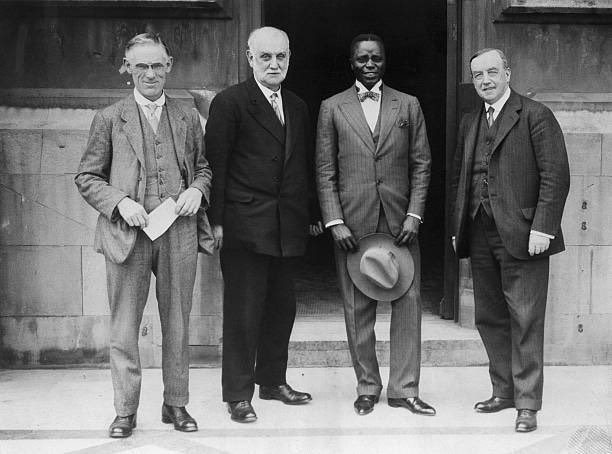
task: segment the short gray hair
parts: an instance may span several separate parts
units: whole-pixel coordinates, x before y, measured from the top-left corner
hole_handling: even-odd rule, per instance
[[[125,47],[125,56],[134,47],[140,45],[149,44],[153,44],[161,46],[164,50],[167,56],[170,57],[171,55],[170,51],[168,47],[163,41],[158,33],[146,32],[135,36],[129,40]]]
[[[278,32],[283,35],[289,48],[289,38],[286,32],[282,30],[275,27],[265,26],[266,27],[261,27],[254,30],[250,33],[247,42],[247,50],[251,50],[253,46],[253,42],[257,35],[262,32],[267,31],[274,31]]]
[[[491,52],[496,52],[500,57],[503,63],[504,67],[504,69],[510,69],[509,63],[507,58],[505,54],[502,50],[495,48],[483,48],[474,53],[471,57],[469,61],[470,65],[473,60],[478,57],[486,53]]]

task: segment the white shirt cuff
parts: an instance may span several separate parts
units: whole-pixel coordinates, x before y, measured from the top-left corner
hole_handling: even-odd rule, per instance
[[[422,224],[423,220],[422,222],[422,217],[416,214],[409,212],[408,213],[407,211],[406,216],[410,216],[415,218],[419,220]]]
[[[329,228],[335,225],[345,224],[344,223],[342,219],[336,219],[330,221],[325,224],[325,228]]]
[[[552,240],[553,238],[554,240],[555,236],[551,235],[541,232],[535,230],[531,230],[530,233],[535,235],[544,237]]]

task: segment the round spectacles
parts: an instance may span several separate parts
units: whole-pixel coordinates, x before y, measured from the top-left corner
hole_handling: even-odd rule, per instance
[[[163,74],[165,72],[168,65],[167,64],[159,63],[145,64],[147,63],[137,63],[133,65],[130,64],[133,72],[139,73],[145,73],[150,69],[155,73],[159,75]]]

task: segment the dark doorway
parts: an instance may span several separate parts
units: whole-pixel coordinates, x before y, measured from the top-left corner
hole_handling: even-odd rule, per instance
[[[433,159],[432,174],[425,220],[420,233],[422,257],[422,291],[424,311],[437,314],[444,287],[444,195],[446,75],[446,0],[380,0],[376,2],[360,0],[264,0],[264,24],[281,28],[289,34],[292,54],[289,72],[285,85],[304,99],[309,106],[314,132],[320,101],[347,88],[354,80],[349,70],[348,56],[350,40],[359,33],[376,33],[384,39],[387,55],[387,71],[383,81],[389,86],[418,97],[424,112]],[[301,316],[342,314],[342,304],[336,285],[331,239],[327,233],[311,241],[308,252],[300,267],[300,275],[297,282],[298,312]]]

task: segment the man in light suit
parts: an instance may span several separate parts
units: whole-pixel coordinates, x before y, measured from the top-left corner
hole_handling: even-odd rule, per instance
[[[172,68],[172,58],[158,34],[145,33],[132,38],[126,46],[124,66],[132,76],[135,88],[132,95],[96,113],[75,181],[82,196],[100,213],[95,233],[94,248],[106,257],[107,285],[110,308],[110,358],[116,416],[109,429],[109,436],[116,438],[129,437],[136,426],[141,380],[141,371],[138,346],[139,330],[150,282],[151,270],[156,276],[156,290],[162,333],[162,373],[164,385],[162,422],[173,423],[176,430],[188,432],[197,430],[196,422],[185,409],[188,399],[189,360],[188,351],[189,314],[191,309],[199,239],[204,240],[205,232],[210,230],[203,210],[208,206],[211,172],[204,154],[203,131],[196,110],[186,110],[164,93],[165,78]],[[175,199],[177,219],[166,232],[152,242],[142,229],[148,224],[148,214],[168,198]]]
[[[420,256],[417,235],[424,212],[430,173],[431,158],[423,114],[417,99],[384,85],[381,80],[385,70],[385,55],[383,41],[376,35],[360,35],[353,39],[350,48],[350,64],[357,81],[345,91],[323,101],[319,115],[316,150],[316,170],[318,193],[325,226],[330,229],[334,240],[337,272],[343,300],[348,342],[357,379],[357,399],[353,404],[358,415],[369,414],[378,400],[382,386],[375,349],[375,335],[376,303],[354,286],[347,271],[346,256],[356,251],[358,239],[367,234],[381,232],[393,235],[397,243],[408,248],[414,260],[415,269],[413,285],[406,294],[392,302],[390,372],[387,394],[389,406],[406,408],[416,414],[435,415],[435,410],[419,398],[421,305],[420,296]]]
[[[295,318],[296,304],[293,287],[292,258],[304,254],[309,230],[308,165],[312,147],[307,107],[301,99],[281,85],[286,76],[290,57],[289,40],[285,32],[271,27],[263,27],[252,32],[248,40],[247,58],[253,70],[253,77],[221,92],[212,100],[205,136],[207,151],[214,174],[210,215],[216,244],[219,248],[224,281],[222,382],[223,398],[233,421],[244,423],[256,421],[257,416],[251,403],[255,383],[259,384],[259,398],[268,400],[273,399],[291,405],[305,404],[311,400],[310,394],[294,390],[286,381],[289,340]]]
[[[493,390],[492,397],[475,405],[475,411],[489,413],[515,407],[518,411],[515,426],[517,432],[528,432],[537,429],[536,414],[542,403],[544,322],[549,274],[549,256],[565,250],[560,224],[570,182],[568,160],[562,132],[552,112],[543,105],[520,95],[509,88],[511,71],[504,53],[497,49],[482,49],[471,58],[470,67],[475,90],[484,101],[479,109],[465,116],[460,125],[450,194],[456,194],[452,225],[454,230],[453,245],[458,256],[471,258],[475,305],[475,321],[490,360],[489,370]]]

